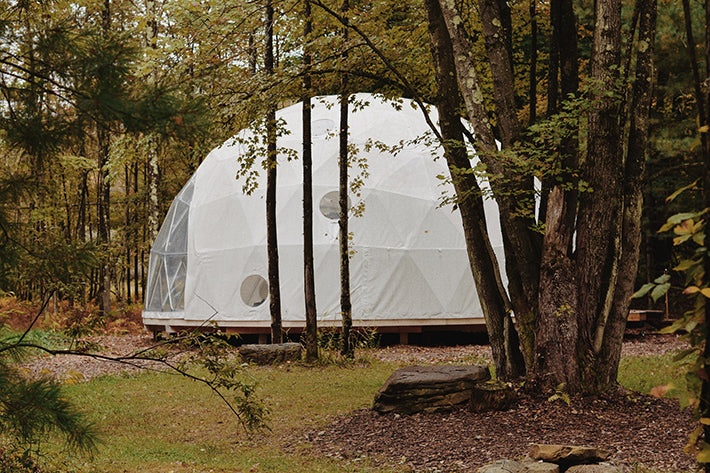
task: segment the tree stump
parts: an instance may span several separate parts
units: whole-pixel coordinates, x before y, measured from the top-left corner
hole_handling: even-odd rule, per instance
[[[474,412],[478,412],[499,411],[506,410],[513,406],[517,400],[515,392],[506,384],[499,381],[486,381],[488,382],[476,383],[472,388],[470,404],[470,410]]]

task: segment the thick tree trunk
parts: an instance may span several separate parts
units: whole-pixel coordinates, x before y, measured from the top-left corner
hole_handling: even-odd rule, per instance
[[[428,18],[430,40],[438,87],[437,103],[441,132],[445,151],[456,193],[460,197],[458,203],[462,218],[467,247],[467,251],[480,303],[483,309],[492,349],[496,373],[499,379],[508,380],[523,376],[525,368],[516,333],[510,317],[510,307],[501,281],[497,262],[488,237],[482,194],[474,174],[466,171],[471,169],[468,154],[463,142],[463,128],[458,111],[460,107],[452,46],[437,0],[424,0]]]
[[[546,229],[543,242],[540,276],[539,317],[537,321],[535,345],[535,369],[531,377],[539,384],[558,385],[579,377],[577,357],[574,352],[578,333],[576,306],[575,264],[572,246],[577,208],[577,194],[574,182],[570,182],[569,171],[564,171],[562,176],[564,184],[554,186],[547,196],[545,214]],[[553,0],[551,19],[554,37],[558,40],[557,52],[560,65],[560,84],[563,96],[577,92],[578,83],[576,26],[571,0]],[[559,152],[562,157],[558,167],[565,170],[573,170],[578,168],[577,151],[577,136],[573,134],[562,141]]]
[[[271,325],[271,343],[281,343],[283,339],[282,330],[279,267],[277,232],[276,203],[277,170],[276,125],[276,105],[270,100],[268,107],[266,121],[267,145],[267,179],[266,202],[267,246]],[[273,47],[273,34],[274,12],[271,0],[267,0],[266,7],[266,36],[265,59],[265,71],[268,76],[273,76],[274,62]]]
[[[343,356],[350,358],[354,357],[354,349],[351,338],[352,322],[352,309],[350,289],[349,253],[348,206],[348,169],[349,165],[348,152],[348,111],[349,107],[347,75],[343,75],[341,79],[340,112],[339,145],[339,206],[340,210],[339,221],[339,237],[341,292],[340,300],[342,319],[342,343],[341,352]],[[348,37],[347,20],[347,13],[349,9],[348,0],[344,0],[341,7],[345,22],[343,30],[344,44],[344,52]],[[343,52],[343,58],[347,58],[347,53]]]
[[[304,0],[304,32],[303,36],[304,44],[303,64],[304,68],[303,81],[303,110],[302,114],[303,128],[303,221],[304,243],[304,290],[306,325],[305,339],[306,361],[314,361],[318,359],[317,327],[317,315],[314,274],[313,235],[313,207],[312,184],[312,155],[311,110],[311,79],[310,75],[311,59],[309,42],[311,38],[312,24],[311,6],[309,0]]]
[[[598,85],[591,94],[592,104],[588,119],[588,155],[583,167],[583,173],[592,190],[581,197],[576,241],[577,257],[577,306],[579,326],[579,340],[575,351],[580,367],[580,377],[568,383],[573,391],[595,390],[599,387],[593,383],[598,362],[592,348],[598,324],[607,319],[612,305],[606,301],[613,294],[618,276],[619,249],[623,207],[622,185],[623,159],[621,148],[621,101],[615,97],[606,97],[605,92],[619,93],[617,86],[619,74],[621,43],[621,0],[597,0],[596,7],[591,68],[591,78]]]

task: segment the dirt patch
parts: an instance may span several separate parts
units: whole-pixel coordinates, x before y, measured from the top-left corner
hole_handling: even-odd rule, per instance
[[[616,464],[639,465],[675,472],[687,471],[694,467],[694,459],[682,452],[692,428],[691,413],[679,409],[677,402],[633,393],[621,398],[594,398],[574,400],[570,406],[561,401],[550,402],[544,397],[521,396],[519,404],[510,411],[478,414],[462,409],[447,413],[402,416],[394,414],[380,415],[370,410],[361,410],[338,419],[325,429],[285,440],[286,449],[307,441],[311,450],[320,455],[349,459],[367,456],[381,463],[405,464],[416,471],[474,471],[489,462],[506,458],[516,458],[526,454],[532,443],[576,444],[604,448],[612,453],[611,461]]]

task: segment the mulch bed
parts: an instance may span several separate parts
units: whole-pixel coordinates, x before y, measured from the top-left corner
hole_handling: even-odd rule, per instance
[[[612,453],[610,461],[615,464],[640,465],[670,472],[690,471],[695,465],[694,459],[682,451],[693,428],[690,412],[680,410],[677,401],[633,393],[612,398],[589,398],[573,400],[570,406],[561,401],[550,402],[544,397],[521,395],[517,406],[509,411],[479,414],[463,409],[443,413],[402,416],[394,414],[382,415],[366,409],[338,418],[326,429],[285,440],[286,447],[306,441],[310,443],[309,450],[317,454],[341,458],[357,458],[366,456],[382,463],[405,464],[415,471],[474,471],[489,462],[506,458],[516,458],[526,454],[533,443],[571,444],[604,448]]]

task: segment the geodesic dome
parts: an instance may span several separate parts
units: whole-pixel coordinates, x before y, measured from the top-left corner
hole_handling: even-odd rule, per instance
[[[351,290],[353,316],[355,326],[381,327],[454,326],[484,324],[468,260],[460,215],[451,205],[440,206],[442,194],[453,190],[439,176],[449,176],[441,148],[432,146],[425,137],[430,133],[422,114],[410,100],[389,101],[367,94],[355,94],[349,118],[349,141],[356,150],[354,158],[368,166],[359,195],[349,194],[352,208],[362,205],[362,214],[350,216]],[[258,187],[249,195],[243,193],[244,179],[236,180],[240,160],[255,152],[259,134],[246,130],[210,153],[173,202],[151,251],[143,323],[154,330],[212,324],[247,332],[270,327],[268,296],[265,204],[266,172],[256,163]],[[339,113],[336,96],[313,99],[312,121],[313,137],[314,266],[319,325],[340,324],[338,230],[338,131]],[[277,224],[283,324],[285,328],[301,329],[305,322],[303,276],[301,104],[292,105],[276,113],[286,132],[278,140]],[[485,201],[492,246],[502,266],[503,251],[495,201]],[[434,123],[438,116],[434,107],[429,112]],[[350,173],[356,175],[361,171],[355,166]]]

